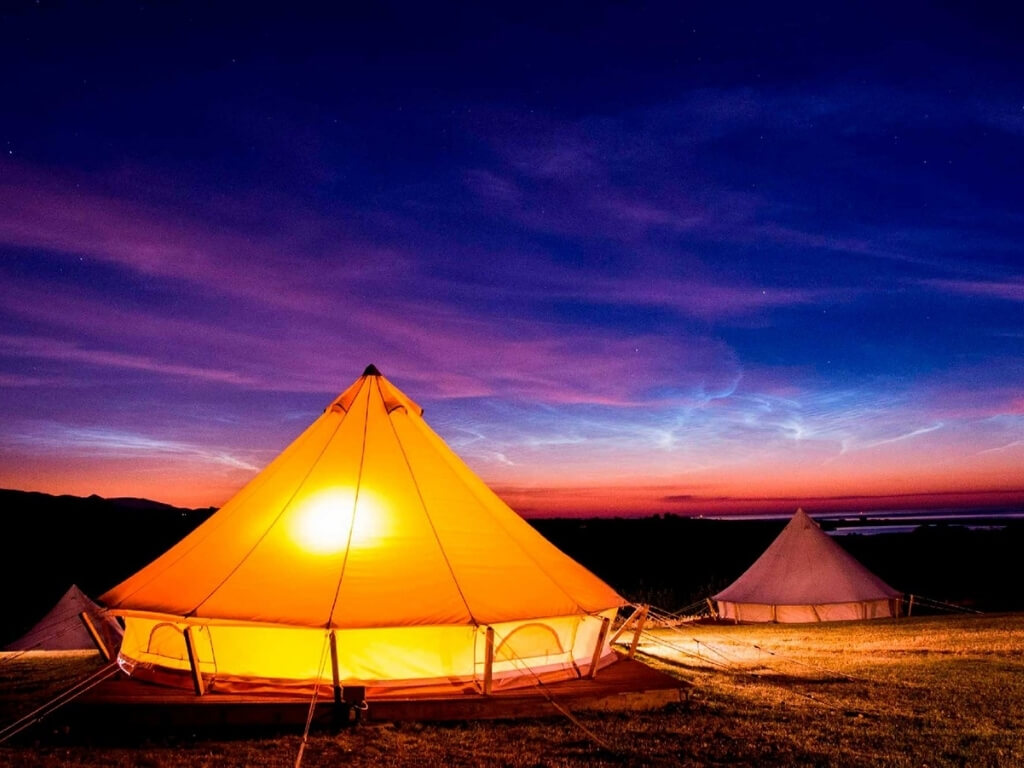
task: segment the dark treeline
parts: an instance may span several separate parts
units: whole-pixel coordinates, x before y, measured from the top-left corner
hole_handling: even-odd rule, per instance
[[[0,645],[20,635],[40,618],[73,582],[94,599],[168,549],[210,515],[214,509],[184,509],[145,500],[63,496],[0,489],[0,573],[7,588],[4,617],[0,627]],[[535,519],[529,522],[550,541],[613,586],[627,599],[651,604],[670,612],[696,604],[733,581],[754,561],[782,529],[787,520],[707,520],[667,515],[641,518]],[[1019,587],[1017,558],[1024,549],[1024,520],[1007,519],[999,530],[973,530],[954,522],[922,525],[912,532],[843,536],[836,540],[858,560],[892,586],[907,593],[987,612],[1024,611],[1024,597]]]

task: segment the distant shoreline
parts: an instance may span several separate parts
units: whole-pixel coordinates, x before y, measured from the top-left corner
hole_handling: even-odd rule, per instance
[[[1024,521],[1024,509],[1014,507],[1003,509],[941,509],[887,510],[859,513],[840,512],[808,513],[831,536],[891,534],[909,534],[924,526],[935,525],[958,526],[972,530],[1003,530],[1014,521]],[[762,521],[786,521],[792,515],[778,514],[755,514],[751,515],[702,515],[698,519],[719,521],[755,520]]]
[[[861,512],[840,511],[814,512],[805,509],[809,516],[818,521],[854,521],[858,522],[875,521],[919,521],[923,522],[960,520],[975,521],[982,518],[1005,519],[1024,518],[1024,508],[1015,506],[1003,508],[976,508],[892,509]],[[719,520],[783,520],[793,516],[789,513],[749,513],[687,515],[698,519]]]

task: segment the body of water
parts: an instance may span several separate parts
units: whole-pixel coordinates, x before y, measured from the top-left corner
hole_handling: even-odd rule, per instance
[[[910,533],[924,525],[957,525],[974,530],[1003,530],[1011,521],[1024,520],[1024,510],[1018,509],[949,509],[887,510],[859,513],[841,512],[816,514],[809,512],[810,516],[819,523],[826,532],[833,536],[854,535],[870,535],[884,533]],[[788,514],[761,514],[757,515],[735,515],[703,516],[704,519],[727,520],[788,520],[792,516]]]

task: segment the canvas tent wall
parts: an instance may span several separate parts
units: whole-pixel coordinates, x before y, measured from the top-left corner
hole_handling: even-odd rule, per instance
[[[794,516],[763,554],[731,585],[713,596],[720,617],[744,622],[773,622],[788,623],[868,619],[899,616],[901,593],[874,575],[824,532],[801,508]]]
[[[552,545],[496,496],[427,425],[418,406],[371,366],[290,445],[233,498],[173,548],[100,598],[127,623],[119,660],[127,673],[173,683],[194,670],[206,685],[225,690],[303,689],[337,680],[370,688],[433,685],[478,688],[485,678],[495,685],[535,684],[538,675],[573,676],[614,658],[606,638],[606,629],[624,600],[610,587]]]
[[[116,653],[121,641],[122,628],[113,616],[82,592],[78,586],[73,584],[47,613],[21,637],[4,646],[3,651],[29,651],[33,650],[50,651],[97,649],[97,644],[81,617],[82,613],[86,614],[91,625],[98,634],[101,643],[111,653]]]

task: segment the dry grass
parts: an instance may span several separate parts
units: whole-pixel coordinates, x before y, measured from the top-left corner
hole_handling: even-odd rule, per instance
[[[691,682],[689,701],[651,713],[576,713],[579,726],[567,718],[442,724],[362,724],[334,733],[314,733],[302,759],[302,766],[698,766],[883,766],[887,767],[1024,766],[1024,615],[931,617],[813,626],[728,626],[693,624],[647,632],[640,648],[647,660]],[[246,738],[155,737],[122,733],[115,742],[89,743],[40,727],[29,736],[0,747],[0,765],[34,767],[177,766],[294,766],[300,743],[299,733],[268,734]],[[40,699],[85,674],[98,663],[88,658],[47,661],[25,658],[0,663],[0,722],[6,723]]]

